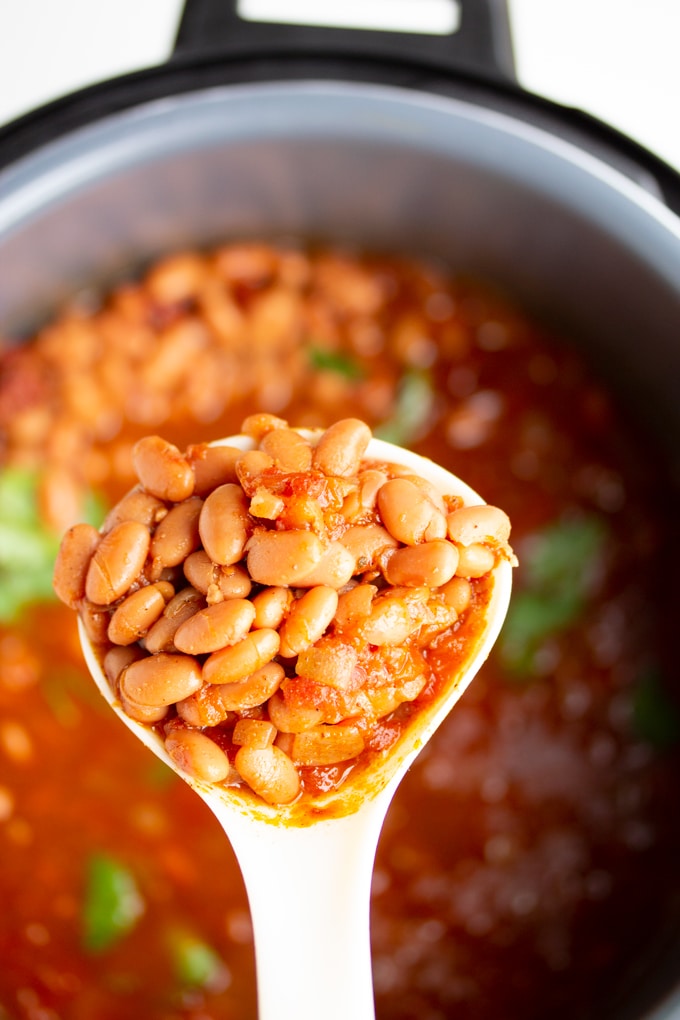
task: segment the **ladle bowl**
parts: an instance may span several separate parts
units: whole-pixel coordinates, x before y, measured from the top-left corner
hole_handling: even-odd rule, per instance
[[[483,625],[456,674],[451,677],[440,697],[422,708],[390,749],[374,759],[368,769],[354,771],[337,790],[317,796],[313,803],[270,806],[237,787],[212,785],[181,772],[167,753],[159,733],[127,716],[105,676],[97,651],[80,623],[80,638],[86,662],[99,690],[122,721],[152,752],[185,780],[206,803],[223,828],[236,855],[245,883],[253,925],[256,965],[259,1020],[372,1020],[374,1013],[370,941],[370,895],[373,867],[379,836],[390,802],[410,765],[466,689],[489,654],[502,627],[510,600],[512,567],[502,558],[493,570],[493,585]],[[428,459],[378,439],[372,439],[364,458],[405,465],[446,494],[460,495],[468,506],[485,502],[465,483]],[[250,449],[255,445],[251,438],[241,435],[218,440],[218,444]]]

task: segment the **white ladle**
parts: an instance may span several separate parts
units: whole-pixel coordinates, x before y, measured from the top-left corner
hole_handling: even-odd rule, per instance
[[[243,794],[239,788],[217,787],[179,773],[209,806],[231,842],[245,881],[253,925],[257,976],[259,1020],[371,1020],[374,1016],[370,937],[370,887],[378,839],[391,799],[411,763],[455,704],[485,661],[500,631],[509,604],[512,566],[503,559],[497,566],[485,626],[444,696],[418,714],[415,721],[369,771],[351,774],[339,790],[317,797],[314,816],[297,805],[271,807]],[[365,457],[405,465],[435,485],[443,493],[461,495],[466,505],[484,503],[467,485],[431,461],[374,438]],[[127,717],[108,683],[95,650],[80,625],[80,637],[87,664],[100,691],[125,725],[169,767],[178,772],[156,732]],[[239,436],[218,441],[247,450],[254,445],[249,437]]]

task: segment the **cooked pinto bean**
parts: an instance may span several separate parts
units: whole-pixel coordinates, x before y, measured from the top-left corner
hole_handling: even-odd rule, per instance
[[[338,589],[344,586],[352,577],[355,567],[355,561],[351,552],[339,541],[331,543],[323,553],[321,559],[310,572],[298,578],[296,584],[301,587],[326,586]]]
[[[262,749],[272,745],[276,736],[276,727],[269,721],[251,719],[240,719],[235,725],[232,738],[233,742],[236,746],[246,746],[258,749]]]
[[[511,526],[509,518],[500,508],[488,505],[462,507],[452,512],[447,519],[448,536],[459,545],[468,546],[472,544],[490,542],[502,546],[506,545],[510,536]]]
[[[104,657],[102,665],[106,676],[112,688],[115,692],[119,677],[123,670],[133,662],[144,657],[145,653],[138,645],[133,645],[124,647],[115,645],[109,649]]]
[[[53,578],[53,585],[56,595],[73,610],[85,596],[86,580],[91,559],[100,541],[100,536],[96,528],[85,523],[72,526],[63,537],[55,563]]]
[[[122,707],[126,714],[136,721],[146,725],[154,725],[166,719],[170,711],[169,706],[154,706],[142,705],[135,702],[126,697],[121,691],[119,695]]]
[[[232,599],[215,604],[200,610],[180,625],[174,636],[174,643],[178,650],[194,655],[210,653],[226,646],[234,645],[243,640],[248,632],[255,617],[255,609],[251,602],[241,599]]]
[[[145,636],[144,644],[148,652],[153,653],[161,651],[175,651],[174,638],[176,632],[180,625],[205,606],[205,599],[200,592],[191,587],[186,587],[179,592],[168,602],[161,617],[154,623]]]
[[[160,522],[156,528],[150,545],[150,554],[153,561],[162,567],[172,567],[183,563],[190,554],[199,547],[200,541],[198,526],[199,516],[204,502],[199,497],[192,497],[175,505]]]
[[[314,643],[320,638],[333,619],[338,605],[338,595],[334,588],[326,586],[318,586],[311,589],[293,603],[288,617],[280,630],[281,645],[278,653],[285,658],[294,657]]]
[[[252,600],[255,611],[255,617],[252,625],[254,629],[269,628],[276,630],[280,627],[293,600],[293,595],[289,587],[281,586],[271,586],[260,591]]]
[[[277,691],[285,675],[283,668],[279,663],[270,661],[241,681],[218,684],[204,684],[200,690],[177,704],[177,710],[180,717],[190,725],[199,727],[219,725],[227,719],[235,712],[243,712],[266,703]]]
[[[204,497],[220,485],[237,482],[236,463],[241,456],[243,451],[238,448],[227,445],[210,445],[205,443],[190,446],[187,451],[187,459],[193,470],[195,479],[194,494]]]
[[[149,436],[138,441],[134,446],[132,456],[135,470],[144,488],[159,499],[178,502],[192,495],[195,484],[193,470],[186,459],[174,445],[157,436]]]
[[[462,577],[472,578],[481,577],[492,570],[495,564],[495,556],[493,551],[489,546],[478,543],[461,546],[459,550],[459,559],[456,574]]]
[[[307,578],[322,559],[325,549],[320,539],[312,532],[301,530],[297,531],[261,531],[254,534],[248,543],[247,558],[247,568],[253,580],[261,584],[294,586],[299,584],[303,578]]]
[[[337,422],[326,430],[321,437],[314,451],[313,466],[331,476],[347,477],[357,474],[363,457],[371,438],[371,431],[365,423],[358,419],[348,418]]]
[[[203,678],[207,683],[218,684],[237,682],[245,679],[273,659],[279,650],[280,640],[278,632],[264,628],[251,632],[241,641],[234,645],[215,652],[205,661],[203,668]]]
[[[413,546],[408,546],[395,550],[386,560],[384,573],[388,583],[395,585],[418,586],[425,585],[434,588],[446,583],[455,575],[459,560],[458,550],[451,542],[436,540]]]
[[[289,757],[276,745],[261,749],[248,747],[240,747],[233,762],[238,772],[255,793],[269,804],[285,804],[295,800],[300,791],[300,780],[296,769]]]
[[[173,704],[187,697],[200,688],[202,683],[201,668],[199,662],[191,656],[161,652],[132,663],[124,670],[120,679],[121,693],[135,703],[150,706],[161,706]]]
[[[385,528],[378,524],[370,524],[368,525],[356,525],[349,528],[342,534],[340,541],[351,554],[354,560],[354,568],[353,573],[363,573],[376,567],[379,554],[388,549],[396,549],[398,542]]]
[[[180,770],[193,777],[207,782],[218,783],[229,777],[232,767],[226,754],[210,737],[200,731],[175,727],[165,737],[165,748],[172,761]]]
[[[440,510],[434,506],[426,494],[410,480],[405,478],[394,478],[386,482],[378,492],[377,502],[384,525],[392,536],[398,541],[408,545],[415,545],[421,542],[444,537],[446,533],[446,520]]]
[[[275,429],[284,428],[288,428],[288,423],[283,419],[279,418],[272,414],[263,412],[251,415],[246,418],[241,425],[241,432],[245,435],[249,436],[259,442],[270,432]]]
[[[469,608],[471,600],[471,587],[469,581],[465,578],[456,576],[439,589],[439,593],[443,596],[445,603],[455,609],[459,616]]]
[[[108,629],[108,638],[113,644],[123,646],[132,645],[148,632],[149,628],[159,619],[165,608],[166,602],[174,593],[173,587],[166,582],[161,582],[147,585],[130,594],[116,609],[111,618]]]
[[[164,502],[142,488],[137,487],[124,496],[108,514],[102,527],[102,532],[110,531],[115,525],[127,520],[137,521],[151,529],[162,520],[168,511]]]
[[[107,608],[90,602],[86,599],[82,599],[78,605],[80,619],[89,640],[95,644],[104,644],[108,642],[108,629],[110,614]]]
[[[149,551],[150,543],[150,535],[146,526],[134,521],[125,521],[116,526],[102,538],[91,559],[87,573],[85,590],[88,600],[99,605],[109,605],[126,592],[141,573]]]
[[[260,446],[263,451],[271,457],[275,465],[280,469],[287,472],[304,472],[310,469],[312,462],[312,449],[309,441],[294,430],[289,428],[279,428],[269,432],[262,438]]]
[[[363,639],[371,644],[378,646],[387,645],[394,646],[402,644],[407,640],[415,628],[406,602],[398,598],[387,595],[376,598],[373,602],[370,614],[366,621],[361,623],[360,631]]]
[[[214,490],[205,500],[199,517],[199,534],[205,550],[208,555],[215,563],[228,566],[236,563],[242,558],[248,537],[249,522],[246,498],[241,488],[237,484],[227,483]]]

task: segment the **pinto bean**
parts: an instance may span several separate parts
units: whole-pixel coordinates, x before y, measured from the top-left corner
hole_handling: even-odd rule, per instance
[[[271,586],[262,590],[251,600],[255,610],[255,617],[252,624],[253,629],[268,628],[277,630],[281,625],[292,603],[294,597],[289,587],[279,586]]]
[[[341,542],[337,541],[330,544],[324,552],[320,560],[310,572],[297,579],[296,585],[302,587],[327,586],[338,589],[344,586],[351,578],[355,570],[355,561],[353,555]]]
[[[161,652],[130,664],[124,671],[120,679],[120,688],[123,695],[138,704],[150,706],[159,706],[170,705],[182,700],[197,691],[202,685],[201,666],[193,656]]]
[[[473,543],[469,545],[461,546],[459,550],[459,559],[456,574],[461,577],[472,578],[480,577],[494,569],[495,557],[494,551],[488,546],[480,543]]]
[[[397,541],[385,528],[378,524],[370,524],[368,525],[355,525],[348,528],[340,537],[340,541],[351,554],[355,564],[353,573],[361,573],[375,568],[380,554],[387,549],[395,549],[398,545]]]
[[[128,698],[121,692],[119,695],[122,708],[126,715],[138,722],[147,725],[153,725],[166,719],[169,713],[169,706],[150,706],[138,704]]]
[[[321,637],[333,619],[338,603],[338,594],[334,588],[326,586],[318,586],[312,588],[293,603],[288,617],[280,629],[281,643],[279,653],[283,658],[292,658],[314,643]]]
[[[105,674],[113,690],[116,690],[119,677],[123,670],[133,662],[144,657],[145,653],[138,645],[132,645],[124,647],[116,645],[107,651],[102,663]]]
[[[102,538],[93,555],[87,572],[85,589],[88,600],[98,605],[107,605],[115,601],[127,591],[140,574],[144,566],[150,548],[150,534],[145,526],[135,521],[124,521],[116,526]]]
[[[218,783],[228,778],[233,771],[227,755],[210,737],[200,731],[178,727],[174,727],[165,737],[165,748],[172,761],[180,770],[188,775],[205,782]]]
[[[204,502],[199,497],[192,497],[175,505],[159,523],[151,541],[150,554],[155,565],[162,567],[172,567],[181,564],[200,544],[198,526],[199,516]]]
[[[405,546],[393,552],[386,561],[384,571],[385,578],[391,585],[420,586],[424,585],[434,589],[446,583],[455,575],[459,559],[458,549],[450,542],[437,540],[413,546]]]
[[[285,675],[282,667],[278,662],[270,661],[243,680],[224,684],[204,684],[200,690],[177,704],[177,710],[180,717],[189,725],[200,727],[218,725],[228,719],[235,712],[242,712],[264,704],[276,693]]]
[[[261,531],[254,534],[248,543],[247,556],[247,568],[253,580],[264,585],[297,585],[320,563],[325,551],[323,543],[313,532],[302,530],[293,531]]]
[[[322,435],[314,451],[313,458],[313,466],[331,476],[349,477],[358,473],[364,455],[371,439],[371,432],[368,426],[360,419],[348,418],[339,421],[329,427]]]
[[[270,722],[264,720],[248,719],[240,719],[234,727],[232,739],[235,746],[246,746],[259,749],[265,748],[272,745],[277,734],[276,727]]]
[[[109,512],[102,527],[102,532],[106,533],[123,521],[129,520],[136,521],[147,526],[150,530],[161,521],[168,511],[164,502],[138,486],[125,495]]]
[[[309,441],[294,430],[289,428],[279,428],[269,432],[261,439],[260,449],[270,456],[278,469],[287,472],[305,472],[310,469],[312,462],[312,449]]]
[[[154,653],[162,651],[175,651],[174,638],[176,631],[183,622],[205,607],[205,600],[202,594],[192,587],[186,587],[176,594],[167,604],[162,615],[151,627],[144,638],[144,645],[149,653]]]
[[[108,629],[110,618],[110,612],[108,608],[90,602],[85,598],[78,605],[79,616],[88,638],[94,644],[106,644],[108,640]]]
[[[249,436],[259,442],[270,432],[275,429],[288,428],[288,422],[270,413],[262,412],[248,416],[242,423],[241,428],[241,432],[245,435]]]
[[[408,479],[402,478],[393,478],[386,482],[378,492],[377,503],[383,523],[391,535],[398,541],[408,545],[415,545],[421,542],[446,537],[446,520],[441,512],[421,489]]]
[[[53,576],[53,588],[59,599],[73,610],[85,596],[86,580],[91,559],[100,541],[100,536],[96,528],[89,524],[81,523],[73,526],[64,535],[56,558]]]
[[[270,804],[286,804],[294,801],[300,791],[300,779],[292,760],[278,747],[275,745],[261,749],[244,746],[238,749],[234,762],[235,766],[242,778],[256,794]]]
[[[211,560],[218,564],[229,566],[239,561],[243,556],[248,537],[249,523],[246,497],[239,485],[228,483],[214,490],[205,500],[199,518],[199,534],[205,550]]]
[[[210,653],[226,646],[234,645],[243,639],[248,632],[255,617],[255,609],[251,602],[241,599],[232,599],[209,606],[197,612],[179,626],[174,638],[174,644],[178,650],[194,655]]]
[[[236,471],[238,480],[244,491],[248,496],[252,496],[260,483],[262,474],[274,467],[274,459],[260,449],[243,452],[236,464]]]
[[[500,508],[488,505],[462,507],[449,514],[447,520],[448,535],[458,545],[468,546],[477,543],[491,543],[502,546],[506,545],[510,537],[511,526],[509,518]]]
[[[221,566],[213,562],[205,551],[201,549],[189,555],[184,564],[184,572],[185,576],[192,586],[208,597],[208,601],[212,603],[232,598],[246,598],[250,593],[252,586],[252,582],[246,570],[240,565]]]
[[[137,442],[133,448],[132,457],[135,470],[144,488],[159,499],[176,502],[186,499],[192,495],[195,483],[193,471],[190,464],[180,452],[177,447],[158,436],[147,436]]]
[[[470,604],[472,595],[470,583],[466,578],[456,576],[440,588],[439,592],[443,597],[446,604],[455,610],[459,616],[466,611]]]
[[[194,494],[203,497],[207,496],[213,490],[224,484],[237,482],[236,467],[236,461],[242,456],[243,450],[227,445],[210,445],[206,443],[189,446],[186,453],[187,459],[193,470],[195,479]]]
[[[370,614],[366,621],[361,623],[360,632],[364,641],[377,646],[397,646],[406,641],[415,628],[407,603],[403,599],[388,595],[376,598],[373,602]]]
[[[203,665],[203,678],[207,683],[216,684],[231,683],[243,680],[272,660],[279,650],[280,640],[278,632],[268,629],[261,629],[250,632],[243,640],[232,646],[213,652]]]
[[[159,618],[165,609],[167,599],[175,594],[172,586],[165,581],[150,585],[146,585],[129,595],[125,599],[116,609],[111,618],[108,628],[108,639],[116,645],[131,645],[139,640]]]

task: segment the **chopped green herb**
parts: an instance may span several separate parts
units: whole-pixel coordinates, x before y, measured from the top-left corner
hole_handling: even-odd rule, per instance
[[[92,953],[99,953],[108,950],[133,929],[144,911],[145,905],[132,872],[124,865],[112,857],[104,854],[95,854],[88,860],[87,867],[82,919],[83,923],[83,940],[85,948]]]
[[[607,533],[601,521],[593,516],[558,522],[531,537],[520,557],[521,568],[518,589],[514,594],[498,646],[501,661],[514,677],[529,678],[535,674],[538,654],[545,641],[570,627],[579,620],[586,608],[590,591],[601,564]]]
[[[434,397],[434,390],[430,373],[421,369],[406,369],[400,381],[397,393],[395,410],[392,416],[373,430],[377,438],[399,445],[404,446],[416,440],[422,433],[431,415]]]
[[[168,940],[175,976],[182,985],[213,991],[222,990],[230,984],[231,976],[228,968],[217,952],[204,941],[185,929],[175,928],[168,933]]]
[[[634,690],[633,703],[633,725],[638,736],[659,750],[665,750],[680,742],[680,712],[676,703],[672,701],[663,683],[662,677],[657,670],[650,670],[640,678]]]
[[[0,622],[12,622],[28,604],[53,600],[52,578],[54,563],[61,537],[45,524],[40,515],[38,498],[39,480],[38,472],[20,468],[10,467],[0,471]],[[83,518],[98,525],[104,517],[104,507],[100,499],[93,494],[88,494],[83,505]]]
[[[331,350],[318,346],[313,345],[308,348],[308,353],[310,366],[316,370],[334,372],[351,381],[356,381],[364,377],[364,373],[362,367],[352,356],[345,353]]]

